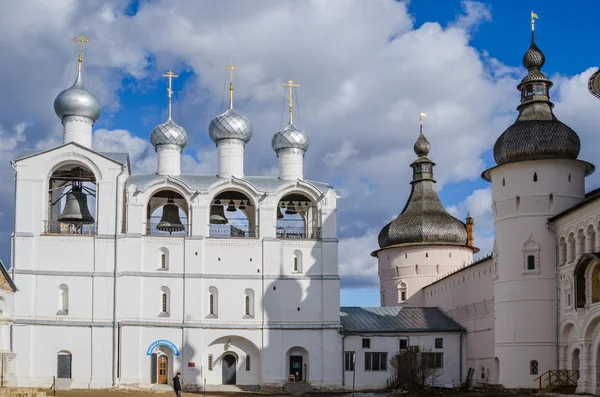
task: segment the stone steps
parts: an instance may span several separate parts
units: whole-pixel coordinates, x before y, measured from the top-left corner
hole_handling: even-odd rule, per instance
[[[291,393],[303,393],[312,392],[313,390],[312,386],[308,383],[304,382],[286,382],[284,385],[284,392]]]

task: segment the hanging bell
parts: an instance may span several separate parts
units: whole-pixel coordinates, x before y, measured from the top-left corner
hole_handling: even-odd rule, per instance
[[[229,220],[225,217],[224,210],[222,205],[212,205],[211,208],[210,215],[210,219],[209,223],[212,224],[227,224]]]
[[[281,209],[282,208],[278,207],[277,212],[277,219],[283,219],[284,217],[283,212],[282,214]]]
[[[241,210],[242,210],[246,209],[246,205],[244,204],[244,200],[241,200],[240,204],[238,208]]]
[[[226,210],[229,212],[233,212],[237,211],[235,204],[233,200],[230,200],[228,204],[228,206]]]
[[[89,211],[87,203],[87,195],[82,190],[81,186],[73,186],[71,191],[67,193],[65,206],[58,218],[58,222],[69,224],[93,224],[95,221]]]
[[[182,223],[179,216],[179,208],[174,203],[173,199],[168,199],[168,203],[163,207],[162,212],[162,216],[160,221],[155,228],[160,231],[166,231],[170,233],[177,232],[185,230],[185,227]]]
[[[284,214],[291,215],[297,214],[297,212],[294,205],[292,201],[289,201],[288,206],[287,204],[287,208]]]

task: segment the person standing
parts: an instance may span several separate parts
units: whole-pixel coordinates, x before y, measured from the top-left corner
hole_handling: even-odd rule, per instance
[[[180,382],[181,374],[180,372],[177,372],[176,376],[173,379],[173,387],[176,394],[176,397],[181,397],[181,386]]]

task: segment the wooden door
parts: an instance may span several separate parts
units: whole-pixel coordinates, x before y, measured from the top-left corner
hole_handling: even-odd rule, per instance
[[[167,356],[163,355],[161,355],[158,359],[157,372],[158,370],[158,384],[167,384],[168,382],[168,360]]]

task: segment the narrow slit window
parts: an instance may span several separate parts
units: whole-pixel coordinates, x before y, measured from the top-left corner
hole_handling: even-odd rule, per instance
[[[213,369],[213,355],[208,355],[208,364],[207,366],[209,371],[212,371]]]
[[[214,315],[214,296],[215,295],[211,294],[209,296],[209,314]]]

